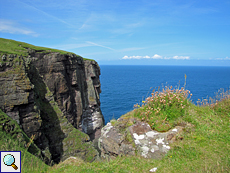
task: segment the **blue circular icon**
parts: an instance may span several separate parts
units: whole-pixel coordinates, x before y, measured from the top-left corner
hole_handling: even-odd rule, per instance
[[[15,161],[15,159],[13,155],[9,154],[5,155],[3,160],[4,162],[7,166],[11,166]]]

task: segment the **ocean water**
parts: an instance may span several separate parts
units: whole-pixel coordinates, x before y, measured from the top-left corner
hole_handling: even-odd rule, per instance
[[[150,95],[153,89],[158,89],[159,85],[162,89],[162,85],[166,86],[171,86],[175,87],[179,85],[184,86],[185,79],[184,75],[187,74],[186,84],[186,88],[193,94],[191,99],[196,105],[196,100],[209,97],[214,97],[216,92],[221,88],[225,89],[229,89],[230,85],[230,67],[204,66],[140,66],[114,65],[101,65],[101,77],[100,75],[101,87],[102,92],[100,95],[101,107],[102,113],[105,119],[105,123],[109,122],[113,118],[117,119],[122,115],[132,110],[133,110],[133,105],[137,103],[141,103],[146,97]]]

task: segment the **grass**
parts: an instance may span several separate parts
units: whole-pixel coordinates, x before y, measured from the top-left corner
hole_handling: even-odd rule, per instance
[[[47,172],[49,167],[45,164],[42,160],[28,152],[28,148],[26,148],[22,145],[18,139],[11,139],[13,138],[9,135],[1,131],[0,130],[0,134],[1,138],[0,141],[1,151],[21,151],[21,158],[23,159],[21,163],[22,172],[28,173],[35,172]]]
[[[205,100],[201,101],[202,104],[198,105],[191,104],[189,97],[191,93],[184,89],[183,88],[174,90],[170,87],[166,87],[160,91],[154,93],[144,101],[142,105],[136,105],[134,110],[122,116],[123,122],[123,126],[127,127],[135,123],[135,118],[141,119],[144,121],[157,122],[158,126],[152,126],[153,129],[161,130],[162,129],[157,127],[161,124],[170,124],[171,128],[176,125],[186,123],[192,124],[186,127],[183,132],[171,146],[171,150],[167,154],[162,160],[145,159],[138,156],[120,156],[109,162],[101,162],[85,163],[78,159],[65,161],[49,169],[49,172],[88,172],[86,173],[102,172],[106,173],[119,172],[125,173],[132,172],[150,172],[148,171],[156,166],[158,172],[166,173],[171,172],[204,172],[208,173],[215,172],[230,172],[230,96],[228,91],[222,93],[217,97],[221,100],[213,100],[209,103]],[[119,121],[111,120],[111,124],[115,126],[122,126]],[[166,107],[170,100],[172,102],[171,106]],[[167,113],[169,118],[167,119],[165,115]],[[171,109],[171,112],[170,112],[166,109]],[[166,126],[165,130],[170,127]],[[147,112],[151,109],[151,113]]]
[[[36,46],[26,43],[13,40],[8,39],[0,38],[0,54],[1,56],[5,54],[13,54],[21,56],[28,56],[29,54],[28,50],[36,50],[38,52],[43,53],[58,52],[62,54],[73,54],[73,53],[61,50],[48,48],[44,47],[40,47]],[[88,60],[93,61],[95,60],[83,58],[84,60]],[[2,62],[2,59],[0,59],[0,62]],[[77,56],[81,57],[78,55],[77,55]]]
[[[136,117],[144,121],[148,122],[152,129],[162,132],[167,131],[179,123],[179,122],[185,115],[189,108],[192,103],[189,100],[188,96],[190,93],[190,91],[186,90],[182,87],[181,89],[172,89],[172,87],[173,86],[169,87],[165,86],[161,91],[152,92],[150,97],[146,98],[146,100],[142,102],[142,106],[138,105],[139,104],[134,105],[134,108],[139,108],[134,111],[134,117]]]
[[[26,159],[23,166],[24,172],[57,172],[64,173],[62,172],[106,173],[121,172],[119,173],[138,172],[149,172],[149,170],[156,167],[158,172],[165,173],[182,172],[195,173],[203,172],[207,173],[216,172],[230,172],[230,98],[229,91],[222,92],[216,97],[220,100],[212,100],[211,102],[207,102],[207,100],[200,101],[201,104],[197,105],[191,103],[189,98],[191,93],[183,88],[174,89],[171,87],[165,87],[158,91],[153,91],[150,97],[146,98],[140,106],[136,105],[134,110],[122,116],[124,124],[118,124],[121,123],[115,120],[111,120],[112,125],[116,126],[117,125],[127,127],[135,123],[135,118],[150,123],[152,128],[160,131],[164,131],[178,125],[186,123],[191,125],[185,127],[184,131],[177,139],[174,143],[170,145],[171,149],[163,159],[159,160],[147,159],[137,156],[119,156],[115,159],[111,161],[96,161],[91,163],[85,162],[78,158],[71,158],[53,166],[49,167],[40,160],[26,151],[26,149],[21,149],[24,154],[28,154],[28,160]],[[6,145],[18,150],[18,143],[9,137],[5,138],[12,144],[10,145]],[[0,141],[0,146],[4,145],[2,137]]]
[[[28,173],[35,172],[47,172],[49,167],[40,159],[32,154],[30,153],[34,153],[35,155],[39,154],[39,149],[34,145],[33,140],[33,136],[29,139],[26,135],[20,128],[16,121],[15,121],[10,118],[0,109],[0,151],[21,151],[21,157],[22,159],[21,164],[22,172]]]

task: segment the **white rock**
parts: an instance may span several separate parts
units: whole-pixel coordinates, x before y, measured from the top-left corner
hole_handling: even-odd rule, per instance
[[[157,168],[156,166],[155,168],[153,168],[150,170],[148,171],[152,172],[156,172]]]
[[[137,139],[135,140],[134,141],[136,145],[141,145],[140,141]]]
[[[150,131],[146,133],[147,137],[155,137],[153,136],[158,134],[159,133],[152,131]]]
[[[162,146],[166,148],[166,149],[170,149],[170,146],[164,145]]]
[[[161,139],[156,139],[157,145],[160,144],[164,144],[163,140],[165,139],[163,138],[159,138]]]
[[[154,151],[158,151],[159,149],[160,148],[156,145],[154,145],[153,144],[152,149],[154,149]]]
[[[155,151],[153,147],[151,150],[152,153]]]
[[[149,149],[147,146],[143,146],[142,148],[141,146],[142,152],[142,156],[146,158],[147,158],[147,156]]]
[[[141,147],[142,149],[142,151],[148,152],[149,150],[150,149],[146,146]]]
[[[133,133],[134,138],[139,140],[140,139],[144,139],[145,136],[143,135],[139,135],[135,133]]]
[[[178,130],[176,128],[171,131],[173,132],[177,132]]]
[[[106,126],[102,128],[101,132],[102,136],[106,137],[107,133],[109,132],[112,127],[113,129],[113,127],[109,121],[109,124],[108,122]]]
[[[65,160],[72,159],[78,159],[76,157],[72,157],[72,156],[68,158]]]

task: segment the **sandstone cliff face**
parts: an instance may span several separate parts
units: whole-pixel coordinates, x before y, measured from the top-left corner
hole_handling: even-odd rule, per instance
[[[1,56],[0,71],[0,108],[10,117],[15,120],[29,137],[35,135],[34,142],[42,150],[43,154],[55,162],[65,159],[70,156],[79,156],[86,160],[91,161],[95,159],[97,155],[97,151],[92,146],[90,140],[97,139],[100,135],[100,130],[104,124],[104,119],[100,109],[100,104],[99,95],[101,91],[99,77],[100,73],[100,69],[98,65],[95,61],[85,60],[81,57],[74,54],[63,54],[55,52],[39,51],[28,49],[28,57],[10,54],[4,54]]]

